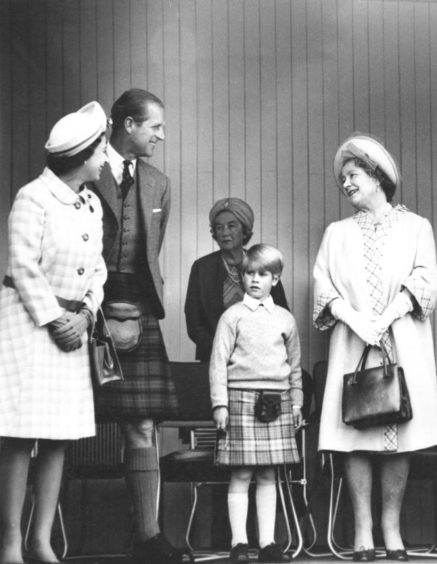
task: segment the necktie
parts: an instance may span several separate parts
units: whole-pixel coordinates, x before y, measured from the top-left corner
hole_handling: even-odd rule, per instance
[[[130,172],[130,168],[131,160],[123,160],[123,168],[122,181],[120,185],[121,190],[123,199],[125,199],[127,195],[130,188],[134,182],[134,178],[132,176]]]

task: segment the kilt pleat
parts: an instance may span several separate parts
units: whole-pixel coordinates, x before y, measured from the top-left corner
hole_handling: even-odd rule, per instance
[[[143,332],[141,342],[135,350],[127,353],[120,352],[119,356],[123,371],[124,381],[107,383],[95,391],[96,417],[98,421],[118,420],[137,418],[150,418],[156,420],[161,420],[176,416],[178,412],[178,405],[175,386],[172,377],[164,342],[158,321],[155,316],[145,313],[141,318]]]
[[[267,423],[260,422],[255,415],[255,403],[261,391],[254,390],[229,389],[229,423],[226,435],[218,440],[217,449],[217,464],[236,466],[267,466],[287,463],[298,463],[300,459],[295,438],[292,414],[291,396],[289,391],[283,391],[281,401],[281,415],[274,421]]]

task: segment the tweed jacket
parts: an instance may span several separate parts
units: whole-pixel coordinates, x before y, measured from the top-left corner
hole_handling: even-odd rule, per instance
[[[212,345],[216,328],[220,317],[225,310],[223,302],[223,286],[227,273],[221,257],[221,252],[217,251],[198,259],[193,263],[189,279],[185,305],[186,324],[189,337],[196,345],[196,359],[203,361],[209,361],[212,349]],[[282,285],[280,281],[272,290],[271,295],[276,304],[288,309],[286,298]]]
[[[47,168],[39,177],[19,190],[13,204],[8,223],[8,274],[14,282],[14,288],[1,286],[0,295],[0,436],[54,439],[74,439],[94,435],[94,410],[86,332],[82,338],[82,347],[69,353],[60,350],[50,336],[46,324],[62,315],[65,310],[58,305],[56,296],[71,300],[85,301],[94,312],[103,298],[103,285],[106,279],[106,269],[102,256],[102,210],[98,198],[85,188],[78,195]]]
[[[136,170],[139,199],[140,220],[146,236],[145,258],[151,274],[156,294],[154,298],[158,307],[157,316],[161,320],[165,315],[163,296],[163,281],[160,270],[159,256],[168,220],[170,208],[170,181],[163,173],[138,157]],[[109,163],[106,163],[101,173],[100,179],[89,186],[100,198],[103,209],[103,255],[106,260],[114,244],[120,227],[118,218],[115,213],[116,191],[116,184]]]

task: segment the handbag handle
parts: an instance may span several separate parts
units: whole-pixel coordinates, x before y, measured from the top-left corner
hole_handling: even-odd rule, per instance
[[[366,365],[367,359],[370,351],[373,345],[366,345],[361,356],[356,368],[354,374],[351,384],[357,384],[359,374],[366,369]],[[387,368],[391,361],[386,347],[382,339],[379,344],[379,348],[381,349],[381,354],[383,362],[384,372],[384,377],[387,378],[388,376],[388,372]]]

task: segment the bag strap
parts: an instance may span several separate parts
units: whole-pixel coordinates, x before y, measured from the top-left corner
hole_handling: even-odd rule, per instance
[[[371,349],[374,345],[366,345],[355,370],[353,379],[351,384],[356,384],[360,373],[365,370],[368,356]],[[382,360],[383,360],[384,373],[384,377],[388,377],[388,365],[392,364],[389,354],[385,345],[383,341],[381,340],[378,347],[381,351]]]

